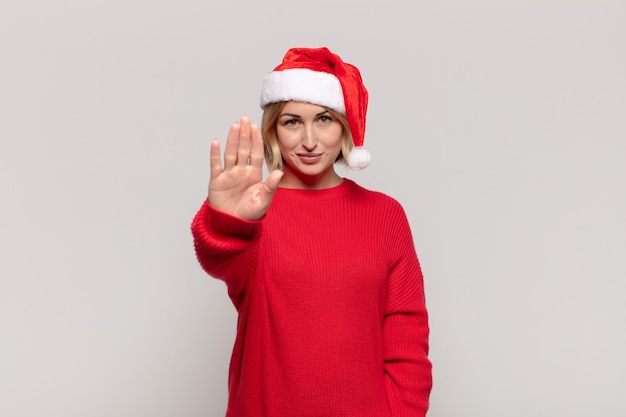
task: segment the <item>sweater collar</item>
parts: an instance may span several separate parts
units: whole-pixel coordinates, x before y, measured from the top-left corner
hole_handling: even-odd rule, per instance
[[[353,190],[356,185],[352,180],[346,178],[338,185],[333,187],[316,190],[308,190],[288,188],[283,188],[279,187],[276,192],[276,197],[303,200],[325,200],[339,198],[346,196]]]

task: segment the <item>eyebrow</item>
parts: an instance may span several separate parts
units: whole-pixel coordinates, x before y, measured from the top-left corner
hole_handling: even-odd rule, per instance
[[[302,116],[298,114],[292,113],[284,113],[280,115],[279,118],[286,116],[293,117],[301,118]],[[326,109],[316,114],[315,117],[317,117],[326,113],[329,113],[329,110]]]

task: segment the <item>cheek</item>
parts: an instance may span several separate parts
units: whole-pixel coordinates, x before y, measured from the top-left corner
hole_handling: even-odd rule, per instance
[[[289,146],[289,145],[292,141],[291,139],[290,141],[290,136],[288,133],[281,129],[277,129],[276,134],[277,141],[279,146],[281,149]]]
[[[333,129],[332,131],[328,132],[327,141],[328,146],[333,148],[337,147],[341,148],[343,141],[344,141],[343,136],[343,130],[340,126],[338,129]]]

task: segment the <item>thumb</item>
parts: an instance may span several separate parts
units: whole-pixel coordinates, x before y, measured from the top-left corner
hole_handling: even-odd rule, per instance
[[[280,170],[273,170],[269,175],[265,182],[265,185],[271,194],[273,194],[276,190],[282,177],[284,174],[284,172]]]

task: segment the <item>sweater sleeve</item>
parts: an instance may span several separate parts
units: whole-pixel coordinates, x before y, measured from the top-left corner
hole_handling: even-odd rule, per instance
[[[229,294],[236,306],[243,292],[250,269],[254,267],[253,261],[262,224],[262,220],[250,221],[242,219],[220,211],[214,208],[205,200],[200,209],[194,217],[191,227],[196,255],[201,267],[212,277],[223,280],[227,285]]]
[[[387,305],[383,323],[385,381],[392,417],[424,417],[427,413],[432,382],[432,366],[428,358],[429,344],[428,340],[429,332],[428,316],[425,300],[423,278],[409,226],[404,211],[400,209],[401,213],[397,216],[394,225],[396,239],[391,245],[395,258],[388,277]]]

